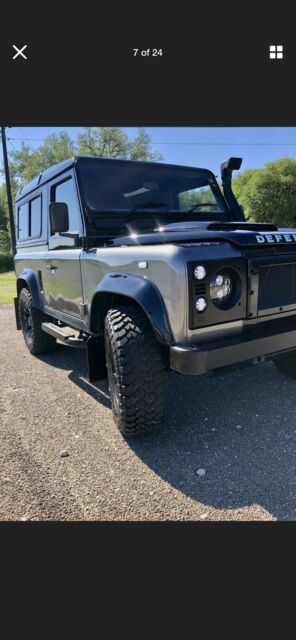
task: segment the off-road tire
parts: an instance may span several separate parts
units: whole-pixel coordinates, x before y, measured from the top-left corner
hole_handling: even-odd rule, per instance
[[[111,404],[115,423],[124,437],[133,437],[152,432],[161,426],[163,422],[165,405],[165,365],[161,349],[148,320],[142,311],[135,306],[119,306],[108,311],[105,320],[105,349]]]
[[[281,373],[292,378],[296,379],[296,353],[291,353],[289,354],[284,354],[274,357],[273,361],[275,365]]]
[[[33,302],[31,294],[28,289],[24,288],[20,290],[19,299],[19,313],[21,328],[26,345],[31,353],[31,354],[36,355],[50,351],[56,347],[56,339],[44,332],[41,327],[42,323],[50,320],[51,319],[33,306]]]

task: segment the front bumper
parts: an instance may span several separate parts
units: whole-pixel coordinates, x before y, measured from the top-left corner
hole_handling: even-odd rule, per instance
[[[197,347],[177,345],[170,347],[170,368],[179,373],[186,375],[201,375],[213,370],[242,363],[256,363],[287,351],[296,350],[296,320],[294,316],[293,326],[287,326],[283,331],[283,325],[275,327],[256,329],[252,331],[248,331],[241,335],[226,340],[195,346]]]

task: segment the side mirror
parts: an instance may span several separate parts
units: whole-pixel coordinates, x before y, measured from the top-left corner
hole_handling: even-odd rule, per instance
[[[58,233],[62,233],[68,231],[69,227],[69,219],[68,204],[61,202],[54,202],[49,204],[50,228],[51,234]]]

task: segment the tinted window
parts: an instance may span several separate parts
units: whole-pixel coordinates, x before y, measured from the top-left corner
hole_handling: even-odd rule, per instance
[[[18,239],[21,240],[27,239],[29,234],[29,203],[27,202],[19,207],[18,214]]]
[[[30,202],[30,236],[33,237],[39,237],[41,232],[41,197],[39,196]]]
[[[138,165],[118,163],[110,161],[105,163],[93,161],[86,161],[79,164],[78,169],[87,206],[96,212],[114,210],[146,210],[148,215],[149,210],[170,211],[182,214],[195,206],[196,213],[208,211],[214,213],[225,213],[225,204],[214,177],[209,172],[199,169],[172,167],[161,165]]]
[[[65,203],[68,205],[69,217],[69,232],[79,232],[80,224],[80,213],[77,202],[76,193],[76,189],[74,184],[72,178],[71,178],[53,187],[52,191],[53,201],[58,202]]]

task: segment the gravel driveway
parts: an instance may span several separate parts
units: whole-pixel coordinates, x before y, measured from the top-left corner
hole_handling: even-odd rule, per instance
[[[24,344],[21,333],[16,331],[12,305],[0,307],[1,343],[0,369],[1,381],[0,416],[1,436],[0,459],[0,520],[296,520],[296,382],[283,376],[269,363],[214,378],[184,378],[171,373],[169,379],[167,420],[163,430],[152,436],[128,442],[121,437],[112,420],[107,383],[90,384],[87,380],[84,352],[61,346],[53,353],[37,358],[30,355]],[[66,457],[60,457],[64,449],[70,454]]]

